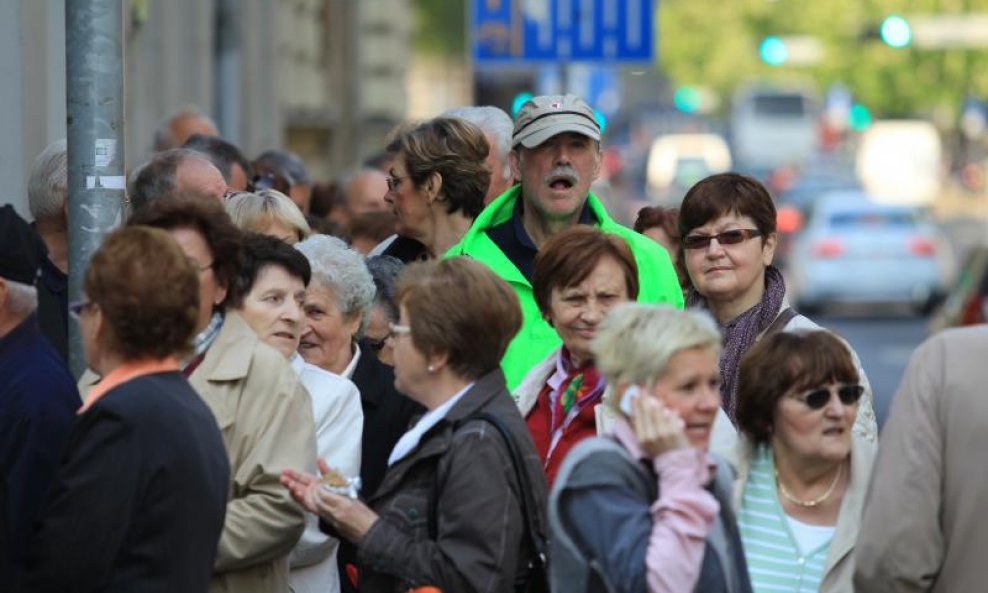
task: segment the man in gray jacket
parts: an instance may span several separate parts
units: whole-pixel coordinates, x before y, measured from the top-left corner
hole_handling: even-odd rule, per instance
[[[933,593],[983,591],[988,579],[988,562],[984,562],[988,544],[988,517],[983,502],[988,499],[988,473],[983,459],[988,446],[988,398],[984,397],[988,378],[988,326],[948,330],[931,337],[915,351],[895,399],[884,431],[865,507],[856,550],[855,591],[888,593],[929,591]]]

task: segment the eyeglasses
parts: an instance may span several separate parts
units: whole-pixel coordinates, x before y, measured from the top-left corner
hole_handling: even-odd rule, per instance
[[[832,390],[830,387],[823,387],[808,391],[796,397],[800,401],[813,410],[818,410],[823,408],[830,402]],[[845,385],[837,385],[836,390],[837,396],[843,405],[851,405],[856,403],[863,394],[864,387],[857,384],[849,384]]]
[[[86,310],[95,305],[95,303],[90,301],[74,301],[68,305],[69,312],[73,317],[77,318],[81,315],[82,311]]]
[[[390,332],[389,334],[379,339],[375,339],[371,338],[365,336],[365,341],[369,348],[376,353],[378,353],[383,349],[387,341],[391,336]]]
[[[762,235],[761,231],[754,229],[735,229],[722,232],[715,235],[687,235],[683,240],[683,245],[686,249],[695,250],[708,248],[712,240],[716,239],[719,245],[734,245]]]
[[[400,185],[403,180],[407,178],[407,176],[388,175],[387,180],[387,184],[389,192],[394,192]]]
[[[389,330],[392,335],[410,334],[412,329],[408,326],[389,323]]]

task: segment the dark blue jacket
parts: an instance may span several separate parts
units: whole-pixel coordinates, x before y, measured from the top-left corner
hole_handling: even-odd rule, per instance
[[[60,356],[41,333],[37,317],[33,314],[0,340],[0,474],[0,481],[6,484],[5,505],[0,516],[8,551],[8,559],[15,569],[21,562],[39,506],[57,468],[62,448],[72,427],[76,411],[82,403],[74,382]]]
[[[112,593],[206,593],[212,573],[225,514],[230,465],[216,421],[208,407],[179,372],[163,372],[139,376],[112,388],[79,417],[66,444],[66,450],[37,521],[28,554],[20,574],[20,591],[35,593],[91,592]]]

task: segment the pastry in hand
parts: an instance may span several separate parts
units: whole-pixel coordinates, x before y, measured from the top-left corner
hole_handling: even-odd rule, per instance
[[[321,487],[328,492],[352,498],[357,498],[361,484],[360,476],[348,478],[338,471],[332,468],[321,476]]]

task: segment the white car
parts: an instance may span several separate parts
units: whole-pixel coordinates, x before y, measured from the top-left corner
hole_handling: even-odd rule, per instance
[[[827,305],[839,303],[907,304],[918,314],[928,314],[943,296],[952,279],[954,264],[949,245],[925,210],[915,207],[874,203],[866,194],[858,192],[839,192],[822,196],[813,206],[806,226],[795,242],[786,274],[797,310],[808,313]]]

